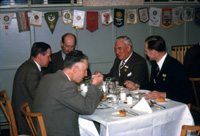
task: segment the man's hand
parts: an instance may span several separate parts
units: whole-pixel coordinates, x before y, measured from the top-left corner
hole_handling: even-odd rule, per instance
[[[92,76],[92,84],[95,85],[100,85],[98,84],[102,83],[103,79],[103,74],[102,76],[101,72],[97,71],[99,72],[96,71],[94,76]]]
[[[128,90],[138,90],[139,89],[139,85],[131,81],[127,80],[124,82],[124,84]]]
[[[146,99],[156,99],[160,97],[166,98],[166,92],[160,92],[155,90],[151,92],[146,96]]]

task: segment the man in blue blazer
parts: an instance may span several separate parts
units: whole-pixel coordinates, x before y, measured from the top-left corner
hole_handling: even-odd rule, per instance
[[[98,86],[103,80],[103,76],[101,73],[97,73],[93,78],[92,76],[92,82],[89,88],[85,97],[81,95],[77,88],[78,88],[77,84],[81,82],[85,76],[87,76],[88,61],[87,57],[80,51],[75,50],[67,54],[64,64],[64,70],[59,70],[55,73],[51,74],[47,74],[41,81],[37,90],[36,99],[35,97],[33,112],[41,112],[43,117],[46,130],[48,136],[80,136],[78,120],[79,114],[87,115],[93,113],[98,105],[103,96],[103,92],[99,90]]]
[[[150,84],[150,90],[154,90],[145,97],[148,99],[153,99],[161,97],[167,98],[166,97],[180,102],[189,103],[191,102],[191,98],[189,82],[186,72],[183,65],[180,62],[173,58],[168,55],[166,51],[166,47],[164,39],[160,36],[149,36],[145,41],[145,54],[149,57],[150,61],[152,61],[151,75]]]

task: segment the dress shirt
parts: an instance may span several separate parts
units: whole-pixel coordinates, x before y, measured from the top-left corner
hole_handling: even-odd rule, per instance
[[[122,60],[121,61],[119,65],[119,77],[120,75],[120,67],[123,62],[124,61],[125,63],[123,64],[126,64],[126,63],[129,59],[131,56],[133,52],[132,52],[129,57],[125,60]],[[124,66],[125,66],[125,65],[124,65]]]
[[[65,55],[63,51],[61,51],[61,53],[63,60],[65,60],[66,54]]]
[[[33,60],[37,66],[40,72],[41,72],[41,66],[34,60]]]
[[[164,62],[167,55],[167,53],[161,58],[162,59],[158,61],[157,64],[159,68],[160,71],[162,67]]]

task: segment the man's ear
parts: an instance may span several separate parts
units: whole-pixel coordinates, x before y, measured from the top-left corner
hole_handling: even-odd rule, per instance
[[[62,41],[60,43],[61,48],[63,48],[64,45]]]

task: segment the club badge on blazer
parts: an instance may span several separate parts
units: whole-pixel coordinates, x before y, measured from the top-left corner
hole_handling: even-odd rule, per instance
[[[124,71],[126,72],[128,68],[127,64],[126,66],[125,64],[124,69],[125,67]]]
[[[166,76],[166,74],[162,74],[163,80],[164,82],[166,79],[167,74]]]

